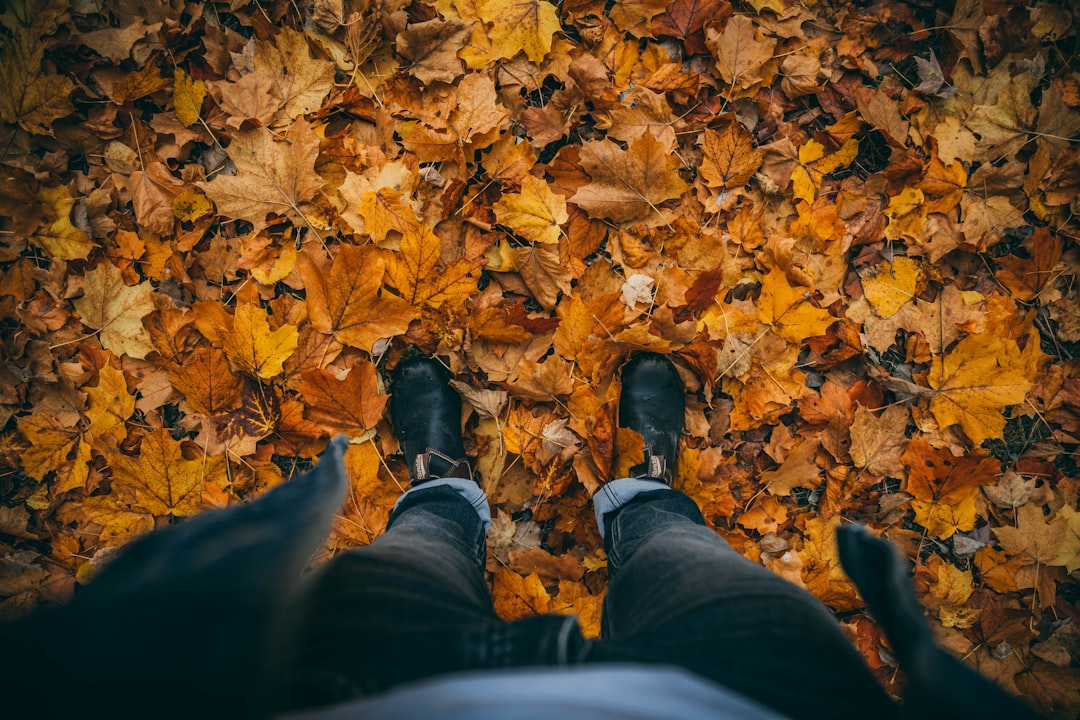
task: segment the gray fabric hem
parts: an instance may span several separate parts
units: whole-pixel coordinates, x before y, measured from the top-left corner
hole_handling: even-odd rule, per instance
[[[475,481],[469,479],[450,477],[429,480],[411,488],[402,494],[395,505],[395,511],[409,494],[421,490],[442,486],[446,486],[453,489],[472,505],[483,524],[483,530],[485,537],[491,525],[491,514],[488,500],[483,491]]]
[[[635,478],[622,478],[608,483],[601,487],[593,496],[594,511],[601,537],[605,537],[604,516],[621,508],[630,502],[640,494],[660,490],[670,490],[672,489],[661,481]]]

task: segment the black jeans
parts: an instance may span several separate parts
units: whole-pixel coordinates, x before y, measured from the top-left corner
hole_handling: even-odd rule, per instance
[[[812,595],[740,555],[706,526],[695,503],[687,495],[666,489],[643,493],[604,519],[610,578],[599,640],[585,640],[573,616],[546,615],[506,623],[497,617],[482,571],[485,548],[482,524],[471,504],[448,487],[412,492],[393,514],[386,533],[369,546],[347,551],[323,567],[312,582],[294,662],[298,706],[338,702],[441,673],[535,665],[570,665],[593,662],[638,662],[678,665],[794,718],[894,717],[897,710],[827,609]]]

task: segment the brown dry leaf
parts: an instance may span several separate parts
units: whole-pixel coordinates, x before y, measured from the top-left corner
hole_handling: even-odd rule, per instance
[[[585,209],[591,216],[604,218],[621,223],[649,221],[656,223],[666,222],[665,216],[657,206],[678,196],[688,188],[678,175],[678,158],[667,153],[662,143],[649,133],[645,133],[624,150],[610,140],[606,140],[584,144],[581,151],[581,164],[593,181],[578,190],[569,200]]]
[[[1017,510],[1015,527],[1005,526],[991,529],[1002,549],[1014,556],[1019,557],[1027,563],[1039,565],[1055,565],[1069,537],[1069,520],[1060,516],[1048,521],[1040,505],[1029,503]]]
[[[733,189],[744,186],[761,166],[763,152],[752,145],[750,134],[739,123],[731,122],[721,133],[707,128],[703,134],[702,145],[704,156],[699,172],[710,187]]]
[[[0,84],[5,89],[0,95],[0,118],[6,122],[18,125],[28,133],[52,135],[52,123],[74,111],[74,107],[70,99],[74,86],[68,78],[58,75],[43,73],[42,61],[47,46],[37,38],[21,32],[16,34],[0,56]]]
[[[84,295],[73,302],[84,325],[98,331],[102,347],[115,353],[141,359],[154,350],[150,337],[143,324],[143,319],[155,309],[152,298],[153,288],[148,281],[129,287],[125,282],[121,271],[109,262],[103,262],[85,276]]]
[[[307,292],[306,303],[312,326],[322,333],[331,334],[341,343],[369,351],[378,340],[404,334],[417,315],[415,310],[408,302],[381,290],[386,272],[386,262],[382,254],[370,246],[341,245],[328,274],[324,274],[306,254],[299,255],[299,271]]]
[[[297,120],[280,142],[270,131],[263,128],[237,133],[228,149],[229,156],[238,169],[235,176],[216,175],[212,181],[197,183],[214,202],[220,214],[252,223],[255,233],[260,231],[267,225],[267,216],[271,214],[288,218],[295,223],[311,225],[305,213],[325,183],[313,169],[319,150],[319,140],[308,123]]]
[[[815,487],[819,482],[820,470],[816,464],[815,458],[821,443],[816,440],[803,440],[790,451],[779,468],[762,474],[761,481],[763,488],[772,495],[788,496],[795,487]]]
[[[666,0],[617,0],[611,8],[609,17],[619,30],[629,33],[635,37],[653,37],[649,22],[656,16],[665,12],[669,4]]]
[[[1005,472],[996,484],[984,487],[983,491],[991,502],[1000,507],[1007,509],[1012,509],[1023,506],[1031,499],[1036,483],[1036,477],[1026,477],[1013,470]]]
[[[172,384],[185,398],[189,406],[196,412],[212,415],[237,409],[240,405],[242,384],[239,378],[233,374],[229,367],[225,354],[216,348],[196,348],[183,364],[169,368],[169,376]]]
[[[471,33],[471,25],[458,19],[434,19],[412,24],[396,36],[396,51],[409,62],[408,72],[422,82],[428,84],[437,81],[451,83],[464,72],[457,53],[467,42]]]
[[[878,416],[871,411],[861,406],[856,409],[850,433],[851,441],[850,454],[856,467],[865,469],[876,475],[898,478],[904,478],[905,472],[901,457],[907,442],[905,431],[909,418],[908,410],[900,406],[889,406]]]
[[[345,433],[356,436],[362,435],[376,425],[381,418],[389,395],[379,393],[377,374],[374,365],[368,361],[354,365],[344,379],[338,379],[328,371],[320,369],[306,371],[301,375],[300,389],[305,399],[304,419],[315,422],[331,433]]]
[[[743,15],[734,15],[720,32],[711,27],[706,29],[706,42],[715,59],[716,68],[723,80],[735,90],[744,91],[763,81],[764,77],[763,73],[771,62],[776,41],[772,39],[762,40],[751,19]]]
[[[1080,565],[1080,512],[1067,505],[1059,510],[1055,522],[1065,521],[1067,527],[1066,536],[1056,557],[1049,562],[1050,565],[1063,565],[1068,573],[1073,573]]]
[[[787,508],[771,495],[762,495],[752,505],[741,514],[736,522],[739,526],[762,535],[777,532],[787,521],[789,514]]]
[[[569,294],[574,287],[570,284],[575,278],[574,274],[564,266],[557,248],[542,244],[512,250],[515,267],[519,273],[523,282],[544,308],[550,309],[555,308],[558,303],[560,293]]]
[[[422,163],[458,159],[462,161],[476,150],[489,146],[496,139],[499,129],[506,121],[508,113],[499,102],[494,81],[486,75],[469,74],[461,79],[449,98],[422,114],[422,122],[410,125],[403,133],[403,145],[415,154],[418,161]]]
[[[332,62],[312,57],[308,40],[304,33],[285,27],[276,36],[273,43],[261,41],[252,63],[256,76],[273,80],[274,95],[282,102],[282,108],[289,119],[295,120],[300,116],[318,109],[333,87],[335,67]],[[292,127],[303,126],[301,122]]]
[[[670,36],[684,40],[688,54],[702,54],[706,52],[703,30],[706,25],[718,25],[731,16],[732,6],[724,0],[675,0],[667,5],[664,13],[654,18],[651,24],[652,32],[658,36]]]
[[[913,439],[908,444],[901,461],[910,469],[903,489],[913,496],[911,505],[915,513],[915,520],[932,534],[945,540],[958,531],[968,531],[974,528],[976,515],[976,502],[979,487],[991,483],[998,466],[993,458],[971,454],[956,458],[948,449],[936,450],[922,439]]]
[[[173,203],[184,189],[184,183],[173,177],[164,163],[147,163],[145,170],[133,172],[130,177],[133,199],[133,205],[138,223],[144,229],[161,234],[169,234],[172,230],[175,219]]]

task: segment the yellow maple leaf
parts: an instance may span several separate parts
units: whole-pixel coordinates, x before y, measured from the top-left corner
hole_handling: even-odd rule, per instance
[[[558,595],[551,603],[550,609],[555,612],[562,613],[572,613],[577,616],[583,635],[589,638],[596,638],[600,637],[603,600],[603,595],[593,595],[583,583],[560,579]]]
[[[799,148],[799,162],[794,168],[791,173],[793,196],[813,205],[818,188],[824,176],[852,163],[858,155],[859,143],[857,139],[851,138],[836,152],[826,155],[824,145],[815,140],[810,140]]]
[[[42,481],[48,473],[55,470],[59,473],[68,465],[68,459],[80,437],[77,429],[65,427],[59,420],[47,413],[34,413],[16,419],[19,430],[31,444],[21,454],[21,460],[27,476]]]
[[[915,514],[914,521],[925,528],[930,535],[945,539],[952,537],[957,532],[966,532],[972,530],[975,525],[977,513],[975,494],[971,494],[949,504],[919,500],[911,500],[911,507]]]
[[[861,606],[854,587],[843,571],[839,559],[839,552],[836,539],[836,528],[844,519],[839,515],[835,515],[828,519],[812,516],[805,520],[802,531],[804,536],[803,546],[800,551],[800,556],[804,563],[802,570],[802,578],[807,589],[833,610],[838,611],[854,609]]]
[[[927,383],[936,392],[930,401],[930,409],[942,428],[958,424],[973,443],[979,444],[987,438],[1000,437],[1005,425],[1002,409],[1022,402],[1033,385],[1031,379],[1037,376],[1026,354],[1021,352],[1015,341],[996,333],[984,333],[963,338],[945,357],[932,361]]]
[[[173,99],[177,118],[186,126],[190,126],[199,121],[202,105],[207,93],[206,85],[203,81],[191,78],[182,68],[176,68],[174,78],[174,86]]]
[[[135,410],[135,397],[128,391],[124,373],[108,364],[100,368],[98,384],[86,390],[88,398],[88,406],[85,414],[90,424],[84,431],[84,435],[92,442],[97,444],[108,438],[118,443],[126,438],[127,433],[125,424]]]
[[[611,341],[616,333],[623,328],[626,314],[625,306],[617,293],[609,293],[595,298],[589,305],[573,294],[563,299],[556,308],[560,321],[553,338],[553,347],[562,357],[577,364],[586,377],[592,377],[603,368],[609,368],[618,361],[619,351]]]
[[[532,242],[558,243],[562,231],[559,226],[567,222],[569,218],[564,197],[551,191],[547,183],[531,175],[523,177],[520,193],[506,193],[493,206],[498,222],[510,228],[518,235]]]
[[[402,234],[419,224],[415,210],[406,200],[402,193],[395,188],[383,187],[377,191],[364,193],[360,201],[356,216],[364,222],[360,229],[380,245],[386,240],[389,232],[393,231]]]
[[[114,483],[122,493],[130,494],[133,498],[132,504],[156,516],[186,517],[196,514],[203,506],[203,491],[208,482],[225,485],[225,468],[223,458],[201,457],[187,459],[183,456],[181,443],[173,439],[168,430],[161,428],[142,438],[138,458],[119,453],[110,453],[108,457],[113,473]]]
[[[908,257],[900,256],[890,261],[885,261],[871,273],[861,279],[864,295],[877,314],[883,318],[888,318],[896,314],[904,304],[910,301],[926,282],[919,262]]]
[[[552,600],[536,572],[524,577],[504,567],[500,567],[496,570],[493,583],[492,594],[495,610],[503,620],[511,620],[548,613]]]
[[[928,557],[926,569],[920,567],[920,574],[929,575],[926,592],[921,598],[931,611],[936,610],[945,627],[970,627],[971,622],[979,612],[964,608],[973,591],[971,570],[963,570],[935,555]]]
[[[372,441],[349,445],[343,459],[350,481],[348,496],[328,541],[328,547],[333,548],[344,539],[351,544],[368,544],[380,535],[385,527],[394,506],[403,491],[400,484],[379,471],[383,463]]]
[[[75,203],[67,187],[63,185],[52,187],[43,187],[38,191],[37,196],[47,210],[49,219],[37,229],[30,238],[30,242],[41,248],[54,258],[62,260],[71,260],[86,259],[95,244],[84,231],[75,227],[71,221],[71,213]]]
[[[244,372],[266,379],[282,374],[284,362],[291,356],[298,346],[298,331],[296,325],[284,324],[276,330],[270,330],[267,312],[255,304],[244,304],[238,307],[232,321],[232,327],[219,333],[221,345],[227,356]]]
[[[889,204],[884,213],[889,219],[889,223],[885,230],[885,238],[895,241],[904,239],[917,242],[920,237],[922,228],[926,221],[927,215],[927,207],[923,190],[913,187],[905,187],[900,193],[890,198]]]
[[[480,0],[476,2],[478,19],[489,25],[488,36],[493,50],[492,59],[511,59],[522,50],[531,62],[539,64],[551,49],[553,35],[561,29],[556,6],[542,0]]]
[[[793,286],[785,273],[774,267],[763,279],[761,293],[757,303],[758,317],[763,324],[769,325],[777,335],[790,342],[801,342],[807,338],[823,335],[827,329],[835,320],[827,311],[817,308],[808,301],[810,289]]]
[[[785,352],[760,360],[755,357],[744,380],[740,381],[729,377],[724,377],[724,391],[733,396],[736,403],[731,415],[731,430],[745,430],[759,427],[766,423],[776,423],[781,415],[787,412],[793,403],[807,392],[805,385],[806,373],[796,367],[798,363],[799,345],[789,344]]]
[[[111,351],[118,356],[125,355],[141,359],[155,349],[142,321],[145,317],[155,310],[152,297],[153,289],[149,281],[133,286],[126,285],[121,271],[109,262],[102,262],[93,270],[86,273],[84,281],[84,295],[73,302],[85,326],[97,330],[102,347]]]
[[[114,494],[100,496],[85,497],[80,506],[80,511],[88,520],[102,526],[100,533],[96,537],[96,541],[103,547],[118,546],[153,530],[154,522],[152,516],[148,513],[131,510]]]

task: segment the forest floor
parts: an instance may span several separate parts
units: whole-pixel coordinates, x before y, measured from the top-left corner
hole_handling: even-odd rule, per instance
[[[1080,307],[1077,296],[1080,177],[1080,22],[1068,4],[985,1],[852,3],[779,0],[567,0],[342,0],[234,2],[15,0],[0,17],[0,610],[8,618],[70,597],[128,540],[191,515],[251,498],[309,467],[333,434],[349,434],[350,495],[317,562],[377,537],[409,477],[384,414],[387,373],[411,347],[444,360],[465,400],[466,444],[493,505],[488,567],[497,608],[507,619],[537,612],[577,612],[587,633],[597,634],[607,566],[588,498],[603,481],[626,470],[641,442],[615,428],[619,364],[639,349],[671,354],[688,388],[687,422],[676,484],[699,503],[709,524],[742,554],[808,589],[834,610],[878,677],[895,694],[903,683],[887,644],[838,564],[834,528],[855,521],[890,539],[910,561],[928,620],[946,648],[1046,714],[1073,718],[1080,704],[1080,482]]]

